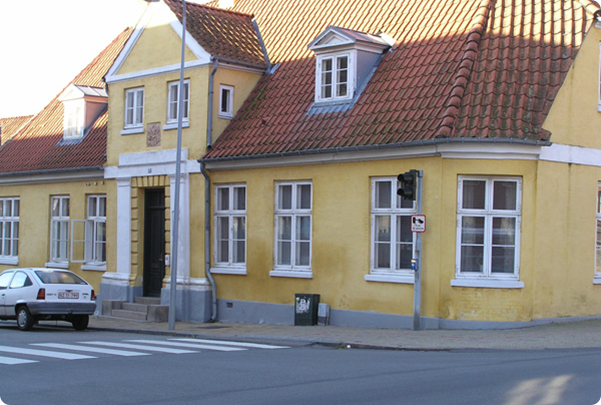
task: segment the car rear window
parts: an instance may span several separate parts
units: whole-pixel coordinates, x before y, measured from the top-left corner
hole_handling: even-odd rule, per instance
[[[78,276],[72,273],[65,272],[45,271],[36,271],[35,273],[44,284],[88,284]]]

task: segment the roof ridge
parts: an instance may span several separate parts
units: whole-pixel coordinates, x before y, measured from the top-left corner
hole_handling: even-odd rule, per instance
[[[474,18],[474,22],[467,36],[465,49],[456,74],[446,106],[442,116],[442,120],[439,130],[435,137],[440,138],[446,138],[450,137],[453,131],[455,122],[459,111],[476,58],[480,42],[487,25],[493,3],[497,0],[482,0]]]

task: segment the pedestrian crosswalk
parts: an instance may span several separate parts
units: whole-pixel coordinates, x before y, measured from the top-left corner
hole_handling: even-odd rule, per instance
[[[77,342],[72,344],[51,342],[45,343],[31,343],[26,346],[10,346],[0,345],[0,365],[13,365],[35,363],[45,358],[50,358],[64,360],[78,360],[93,359],[102,356],[121,356],[126,357],[147,356],[155,354],[191,354],[206,351],[234,352],[257,349],[285,349],[289,346],[281,346],[253,343],[187,338],[169,338],[163,340],[141,339],[131,339],[120,341],[91,341]]]

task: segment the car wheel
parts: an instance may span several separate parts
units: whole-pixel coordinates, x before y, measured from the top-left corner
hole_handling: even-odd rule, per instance
[[[88,325],[89,321],[89,315],[74,315],[72,320],[71,322],[75,330],[82,331],[86,329]]]
[[[26,331],[31,330],[35,323],[35,319],[30,313],[26,305],[20,305],[17,310],[17,325],[19,330]]]

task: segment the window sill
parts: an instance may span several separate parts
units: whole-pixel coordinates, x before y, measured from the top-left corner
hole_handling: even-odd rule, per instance
[[[106,271],[106,264],[102,265],[85,264],[81,266],[81,270],[96,271]]]
[[[273,277],[277,277],[298,278],[311,279],[313,278],[312,271],[306,271],[286,270],[271,270],[270,272],[270,276]]]
[[[597,274],[596,273],[593,280],[593,284],[596,285],[601,285],[601,273]]]
[[[232,114],[220,113],[219,112],[218,117],[224,119],[229,119],[229,120],[233,119],[233,115]]]
[[[138,127],[132,127],[123,129],[120,134],[123,135],[137,134],[144,133],[144,127],[142,126]]]
[[[167,124],[163,126],[163,130],[171,130],[178,129],[178,122],[168,122]],[[189,126],[189,120],[188,122],[187,120],[182,122],[182,128],[188,128]]]
[[[69,263],[67,262],[47,262],[45,265],[46,268],[54,268],[65,269],[69,269]]]
[[[18,265],[18,257],[0,257],[0,264],[11,265]]]
[[[219,274],[238,275],[247,275],[247,271],[246,268],[240,268],[220,267],[210,268],[210,273],[213,274]]]
[[[454,287],[484,288],[503,289],[524,289],[524,283],[520,281],[516,280],[473,279],[455,279],[451,281],[451,286]]]
[[[415,274],[388,274],[390,275],[382,274],[369,274],[364,277],[365,281],[372,282],[398,283],[403,284],[414,284],[415,278]]]

